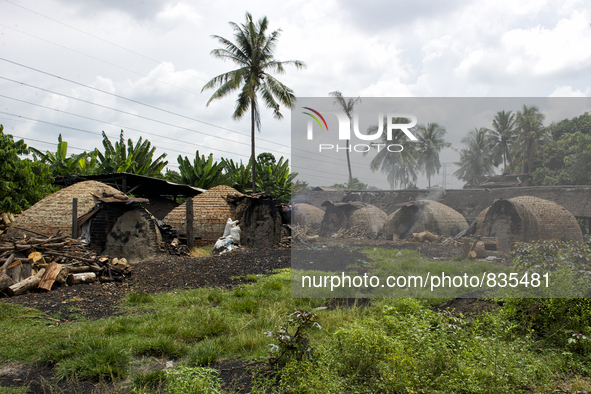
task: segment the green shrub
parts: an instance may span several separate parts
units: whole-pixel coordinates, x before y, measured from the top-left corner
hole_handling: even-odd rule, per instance
[[[171,394],[185,394],[189,393],[194,394],[222,394],[221,386],[215,370],[211,368],[200,367],[194,368],[180,366],[178,368],[166,370],[167,382],[167,392]]]

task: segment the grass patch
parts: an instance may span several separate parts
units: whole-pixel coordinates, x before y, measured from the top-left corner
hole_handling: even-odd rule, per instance
[[[199,343],[193,350],[189,355],[187,363],[190,366],[195,367],[208,366],[212,363],[218,361],[221,357],[223,353],[224,349],[219,340],[205,340]]]
[[[187,346],[174,340],[172,337],[161,335],[155,337],[147,338],[141,341],[133,347],[133,353],[137,356],[151,356],[159,358],[164,358],[176,360],[187,354],[188,350]]]
[[[503,305],[494,312],[466,318],[452,311],[435,312],[432,307],[443,299],[393,299],[375,298],[368,302],[315,298],[291,298],[291,271],[284,270],[233,289],[192,289],[151,295],[132,293],[121,301],[126,315],[93,321],[82,321],[56,327],[52,321],[29,317],[43,315],[37,310],[0,302],[0,359],[24,362],[40,362],[54,366],[58,378],[115,381],[130,378],[136,392],[183,390],[204,379],[218,388],[204,368],[223,359],[234,359],[266,361],[273,339],[264,335],[264,331],[275,331],[296,308],[315,312],[323,329],[309,331],[309,344],[315,348],[309,357],[291,358],[282,369],[263,371],[255,380],[254,392],[322,392],[333,393],[434,392],[490,393],[507,392],[551,392],[559,379],[570,379],[573,388],[588,382],[591,369],[591,348],[586,338],[591,336],[588,326],[591,305],[589,301],[520,301],[502,300]],[[421,259],[415,252],[375,250],[371,247],[372,268],[402,273],[418,267],[424,271],[442,263]],[[163,371],[138,372],[134,358],[145,360],[156,358],[159,364],[169,360],[177,360],[173,364],[190,369],[174,368],[175,373]],[[453,272],[469,268],[462,259],[449,262]],[[43,346],[39,346],[39,338],[52,338]]]
[[[206,257],[211,256],[211,255],[213,248],[212,246],[204,246],[202,247],[194,247],[190,250],[189,255],[192,257],[198,257],[196,258],[202,257]]]
[[[142,304],[151,303],[155,300],[154,299],[151,295],[143,293],[130,293],[127,297],[127,303],[132,304]]]

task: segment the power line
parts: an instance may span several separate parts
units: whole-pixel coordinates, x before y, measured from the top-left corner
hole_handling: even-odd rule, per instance
[[[32,118],[25,116],[11,113],[3,111],[0,111],[0,113],[21,118],[31,120],[40,123],[56,127],[58,127],[86,133],[98,135],[103,135],[100,133],[68,126],[46,121],[41,120]],[[221,152],[233,154],[245,157],[249,157],[249,156],[227,151],[220,149],[203,146],[205,148],[215,150]],[[154,146],[164,150],[164,148],[154,145]],[[111,138],[116,138],[115,136],[111,136]]]
[[[142,73],[129,69],[119,65],[96,57],[71,48],[65,46],[45,39],[37,36],[6,25],[1,23],[0,22],[0,26],[7,28],[22,34],[56,46],[92,59],[126,71],[140,76],[169,86],[192,94],[198,96],[202,97],[207,98],[207,96],[169,83]],[[160,63],[160,65],[164,65],[164,63]]]
[[[141,57],[157,64],[162,64],[161,62],[127,48],[82,30],[50,17],[20,5],[8,0],[4,0],[7,2],[42,17],[69,28],[111,45],[128,52]],[[183,71],[179,70],[172,66],[164,65],[174,70],[185,74],[193,78],[201,81],[206,82],[206,81],[202,79],[187,73]]]
[[[144,134],[156,136],[157,137],[195,146],[215,150],[219,150],[216,148],[212,148],[202,145],[166,136],[161,135],[130,127],[124,126],[101,120],[89,117],[83,115],[77,114],[38,104],[18,99],[0,94],[0,98],[1,97],[31,105],[46,109],[52,110],[57,112],[90,120],[100,123],[103,123],[115,126],[122,129],[136,131]],[[241,155],[240,153],[229,152],[234,154]]]
[[[54,111],[94,121],[99,123],[103,123],[129,130],[131,130],[166,139],[172,140],[186,144],[205,147],[210,149],[219,150],[219,149],[210,148],[206,146],[188,142],[165,136],[130,127],[117,124],[110,122],[97,119],[83,115],[73,113],[31,102],[0,94],[0,97]],[[39,87],[31,85],[0,76],[0,79],[4,79],[53,94],[59,95],[93,105],[135,116],[174,127],[196,132],[210,136],[209,134],[203,133],[179,126],[145,117],[135,114],[98,104],[71,96],[63,94]],[[341,159],[330,157],[323,158],[323,160],[295,155],[292,154],[292,156],[304,158],[306,160],[320,161],[322,163],[326,163],[326,159],[339,160]],[[239,141],[230,140],[223,137],[217,137],[217,138],[249,146],[247,143],[243,143]],[[282,152],[277,150],[266,148],[262,149],[273,151],[280,154],[285,154]],[[366,169],[365,167],[357,165],[353,165],[353,167]],[[230,152],[239,155],[246,156],[238,153]]]
[[[119,98],[173,115],[214,127],[250,138],[250,135],[203,121],[170,111],[119,95],[65,78],[31,67],[0,57],[0,60],[25,68],[65,81],[90,89]],[[90,104],[147,120],[156,122],[170,126],[187,130],[196,133],[249,146],[250,144],[210,134],[160,121],[150,118],[109,107],[106,106],[52,91],[22,82],[3,77],[0,78],[55,94]],[[272,141],[261,138],[258,141],[263,141],[295,150],[299,150],[308,153],[308,151]],[[345,161],[344,159],[323,157],[323,162],[327,159],[336,160],[340,162]],[[283,154],[280,150],[265,148],[264,149]]]

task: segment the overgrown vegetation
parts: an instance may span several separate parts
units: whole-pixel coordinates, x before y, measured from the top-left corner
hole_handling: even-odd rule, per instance
[[[464,315],[452,309],[433,309],[442,300],[412,299],[373,299],[362,306],[325,299],[303,299],[290,297],[290,272],[286,270],[268,277],[251,276],[252,283],[231,289],[196,289],[157,294],[130,293],[121,305],[124,315],[93,321],[84,321],[58,326],[33,309],[5,303],[0,304],[0,358],[12,361],[44,363],[53,366],[57,378],[113,381],[137,393],[188,392],[208,387],[206,392],[223,392],[213,370],[204,369],[221,360],[240,358],[246,362],[257,361],[252,368],[254,393],[316,392],[386,393],[451,392],[464,393],[551,392],[559,385],[571,392],[588,388],[591,363],[590,336],[591,302],[587,299],[505,299],[496,301],[497,307],[474,315]],[[403,267],[417,262],[415,252],[404,251],[398,258]],[[148,367],[155,358],[162,364],[171,363],[170,368]],[[376,261],[392,251],[373,250]],[[49,336],[53,339],[40,346],[38,339]],[[121,383],[129,377],[131,384]]]

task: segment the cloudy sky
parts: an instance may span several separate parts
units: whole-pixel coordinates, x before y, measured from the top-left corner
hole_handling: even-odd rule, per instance
[[[302,97],[326,97],[330,91],[339,90],[347,97],[591,97],[591,4],[586,0],[548,1],[539,0],[451,1],[402,0],[396,1],[227,1],[102,0],[0,0],[0,121],[8,132],[41,150],[54,150],[60,132],[74,153],[100,146],[102,130],[114,141],[122,128],[127,139],[149,138],[159,153],[167,152],[171,170],[175,168],[177,155],[194,157],[195,152],[246,161],[249,155],[249,119],[231,120],[236,95],[205,105],[212,91],[200,92],[204,84],[214,76],[236,67],[209,55],[219,45],[210,35],[233,37],[228,21],[243,22],[247,10],[257,19],[266,15],[270,22],[270,30],[283,29],[275,52],[278,60],[302,60],[308,65],[304,71],[291,68],[278,78]],[[277,157],[290,157],[290,110],[283,110],[285,118],[280,122],[264,111],[256,152],[270,151]],[[314,177],[319,165],[313,163],[300,169],[300,178],[316,185],[325,181]],[[458,149],[467,130],[448,130],[448,139]],[[441,156],[444,162],[457,161],[458,153],[450,149]],[[378,172],[366,182],[384,187],[384,179]],[[345,173],[334,177],[335,182],[346,182]],[[447,186],[461,187],[461,181]],[[442,182],[441,173],[434,183]]]

